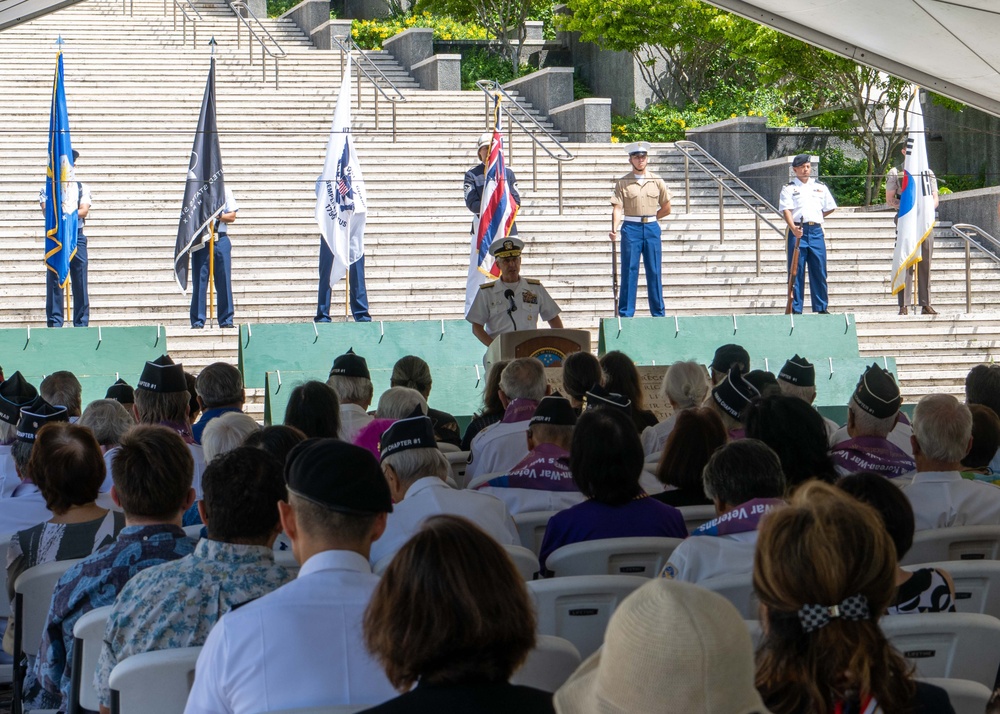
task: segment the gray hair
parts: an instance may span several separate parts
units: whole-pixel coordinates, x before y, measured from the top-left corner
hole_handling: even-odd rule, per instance
[[[782,379],[777,380],[782,395],[792,397],[798,398],[811,405],[815,401],[816,393],[816,386],[805,386],[792,384]]]
[[[227,412],[210,420],[206,425],[202,433],[202,444],[205,463],[210,463],[215,457],[241,446],[247,437],[261,428],[253,418],[242,412]]]
[[[196,389],[205,409],[227,406],[242,406],[245,400],[245,394],[242,376],[237,368],[225,362],[215,362],[205,367],[197,377]]]
[[[931,394],[920,399],[914,411],[913,432],[922,453],[932,460],[951,463],[961,461],[969,449],[972,430],[972,416],[969,408],[950,395],[942,394]]]
[[[536,401],[540,401],[545,395],[547,384],[545,369],[541,361],[535,358],[520,358],[511,361],[504,369],[500,378],[500,388],[510,400],[521,398]]]
[[[22,479],[28,477],[27,466],[32,452],[33,442],[28,442],[17,439],[11,445],[11,456],[16,468],[17,473]]]
[[[428,410],[427,402],[419,391],[406,387],[392,387],[381,395],[378,404],[375,414],[376,418],[385,419],[401,419],[410,417],[418,406],[422,413],[426,415]]]
[[[709,376],[705,368],[701,365],[693,361],[677,361],[667,369],[661,388],[662,395],[677,404],[677,409],[685,409],[699,405],[704,401],[710,388]]]
[[[778,455],[763,442],[756,439],[742,439],[725,444],[713,454],[704,468],[702,475],[705,496],[727,506],[736,506],[756,498],[783,498],[786,486],[785,478]]]
[[[337,375],[331,375],[326,382],[336,393],[341,404],[355,404],[366,408],[372,402],[374,390],[372,382],[368,378]]]
[[[382,459],[382,465],[392,467],[400,481],[408,485],[421,478],[433,476],[444,479],[450,474],[451,467],[447,459],[438,448],[414,448],[404,450],[387,456]]]
[[[99,399],[93,401],[87,406],[79,420],[80,425],[88,428],[101,446],[114,446],[119,444],[122,437],[126,431],[136,424],[132,416],[118,401],[111,399]]]
[[[17,437],[17,432],[16,425],[10,424],[4,421],[0,420],[0,445],[8,445],[14,442]]]
[[[50,404],[56,406],[65,406],[70,417],[80,417],[82,405],[82,388],[80,382],[72,372],[66,371],[56,371],[46,377],[39,385],[39,395]]]
[[[867,412],[858,405],[852,398],[848,404],[849,412],[853,415],[855,432],[857,436],[869,436],[885,439],[895,426],[897,420],[898,412],[887,417],[879,418]]]

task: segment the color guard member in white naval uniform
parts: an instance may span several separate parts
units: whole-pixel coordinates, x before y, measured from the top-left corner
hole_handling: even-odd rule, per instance
[[[796,177],[781,189],[778,210],[782,214],[788,228],[788,265],[790,269],[796,239],[800,238],[798,270],[794,285],[792,312],[797,315],[802,313],[806,265],[809,269],[812,312],[826,314],[828,306],[826,254],[823,226],[824,219],[838,207],[826,185],[810,178],[811,172],[810,156],[801,153],[793,158],[792,167]]]
[[[550,327],[557,329],[564,327],[559,314],[561,310],[538,280],[522,278],[520,274],[521,256],[524,244],[519,238],[510,237],[495,240],[489,249],[501,271],[500,279],[481,286],[466,317],[471,324],[474,334],[487,348],[499,334],[513,331],[539,329],[539,320],[547,322]]]

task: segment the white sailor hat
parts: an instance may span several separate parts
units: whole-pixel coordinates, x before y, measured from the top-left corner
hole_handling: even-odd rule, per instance
[[[477,150],[485,146],[490,146],[493,136],[492,132],[485,132],[478,138]]]
[[[641,141],[639,142],[633,142],[625,146],[626,153],[630,156],[637,153],[649,153],[651,146],[649,142]]]
[[[515,237],[511,237],[496,239],[490,246],[489,251],[492,256],[497,259],[501,258],[516,257],[520,256],[524,246],[524,242]]]

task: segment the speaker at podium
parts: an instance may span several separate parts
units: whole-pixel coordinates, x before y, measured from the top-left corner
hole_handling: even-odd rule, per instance
[[[525,357],[536,357],[547,367],[561,367],[563,359],[571,353],[581,351],[590,351],[591,336],[589,331],[574,329],[538,329],[508,332],[498,335],[487,350],[485,361],[488,372],[494,362]]]

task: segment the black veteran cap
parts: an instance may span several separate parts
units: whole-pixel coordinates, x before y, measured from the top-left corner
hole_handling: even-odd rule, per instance
[[[631,406],[631,401],[626,397],[620,394],[609,392],[599,384],[595,383],[584,395],[582,401],[584,410],[603,407],[613,407],[628,411]]]
[[[113,385],[108,388],[105,398],[114,400],[122,404],[134,404],[134,389],[126,382],[120,378]]]
[[[53,406],[38,396],[31,404],[22,408],[17,426],[17,438],[21,441],[27,443],[33,443],[39,429],[46,424],[52,422],[69,422],[68,412],[66,406]]]
[[[285,480],[289,491],[300,497],[336,512],[358,515],[371,515],[393,511],[390,490],[378,462],[369,450],[333,438],[312,438],[296,445],[288,455],[285,470]]]
[[[359,356],[354,353],[353,348],[349,348],[347,352],[335,358],[329,376],[361,377],[370,380],[370,373],[365,358]]]
[[[806,387],[811,387],[815,386],[815,367],[806,359],[796,354],[786,362],[779,372],[778,379],[786,382],[792,385]]]
[[[872,364],[863,374],[853,395],[852,399],[861,409],[877,418],[886,418],[897,413],[901,404],[902,400],[899,388],[891,374],[876,364]]]
[[[16,371],[10,378],[0,383],[0,420],[12,425],[17,425],[19,420],[22,407],[30,405],[38,396],[37,389],[23,378],[20,372]]]
[[[566,398],[559,396],[546,396],[538,404],[534,414],[529,421],[529,426],[535,424],[546,424],[556,426],[574,426],[576,422],[576,415],[570,403]]]
[[[137,388],[160,393],[188,392],[187,383],[182,363],[176,363],[167,355],[162,355],[154,361],[147,361],[138,382]]]
[[[810,156],[807,154],[798,154],[793,158],[792,162],[792,166],[795,167],[810,163]]]
[[[490,254],[496,258],[508,258],[520,256],[524,248],[524,242],[515,237],[498,238],[492,242],[489,248]]]
[[[711,366],[711,368],[717,372],[729,372],[731,367],[737,363],[742,365],[741,373],[749,370],[750,364],[750,356],[746,349],[739,345],[735,344],[729,344],[719,347],[715,352]]]
[[[379,444],[380,455],[383,460],[388,456],[408,449],[425,448],[439,448],[434,435],[433,422],[429,417],[419,415],[395,421],[382,435]]]
[[[753,385],[746,381],[737,366],[733,366],[725,379],[712,389],[712,397],[722,410],[738,420],[743,411],[753,398],[759,396],[759,392]]]

